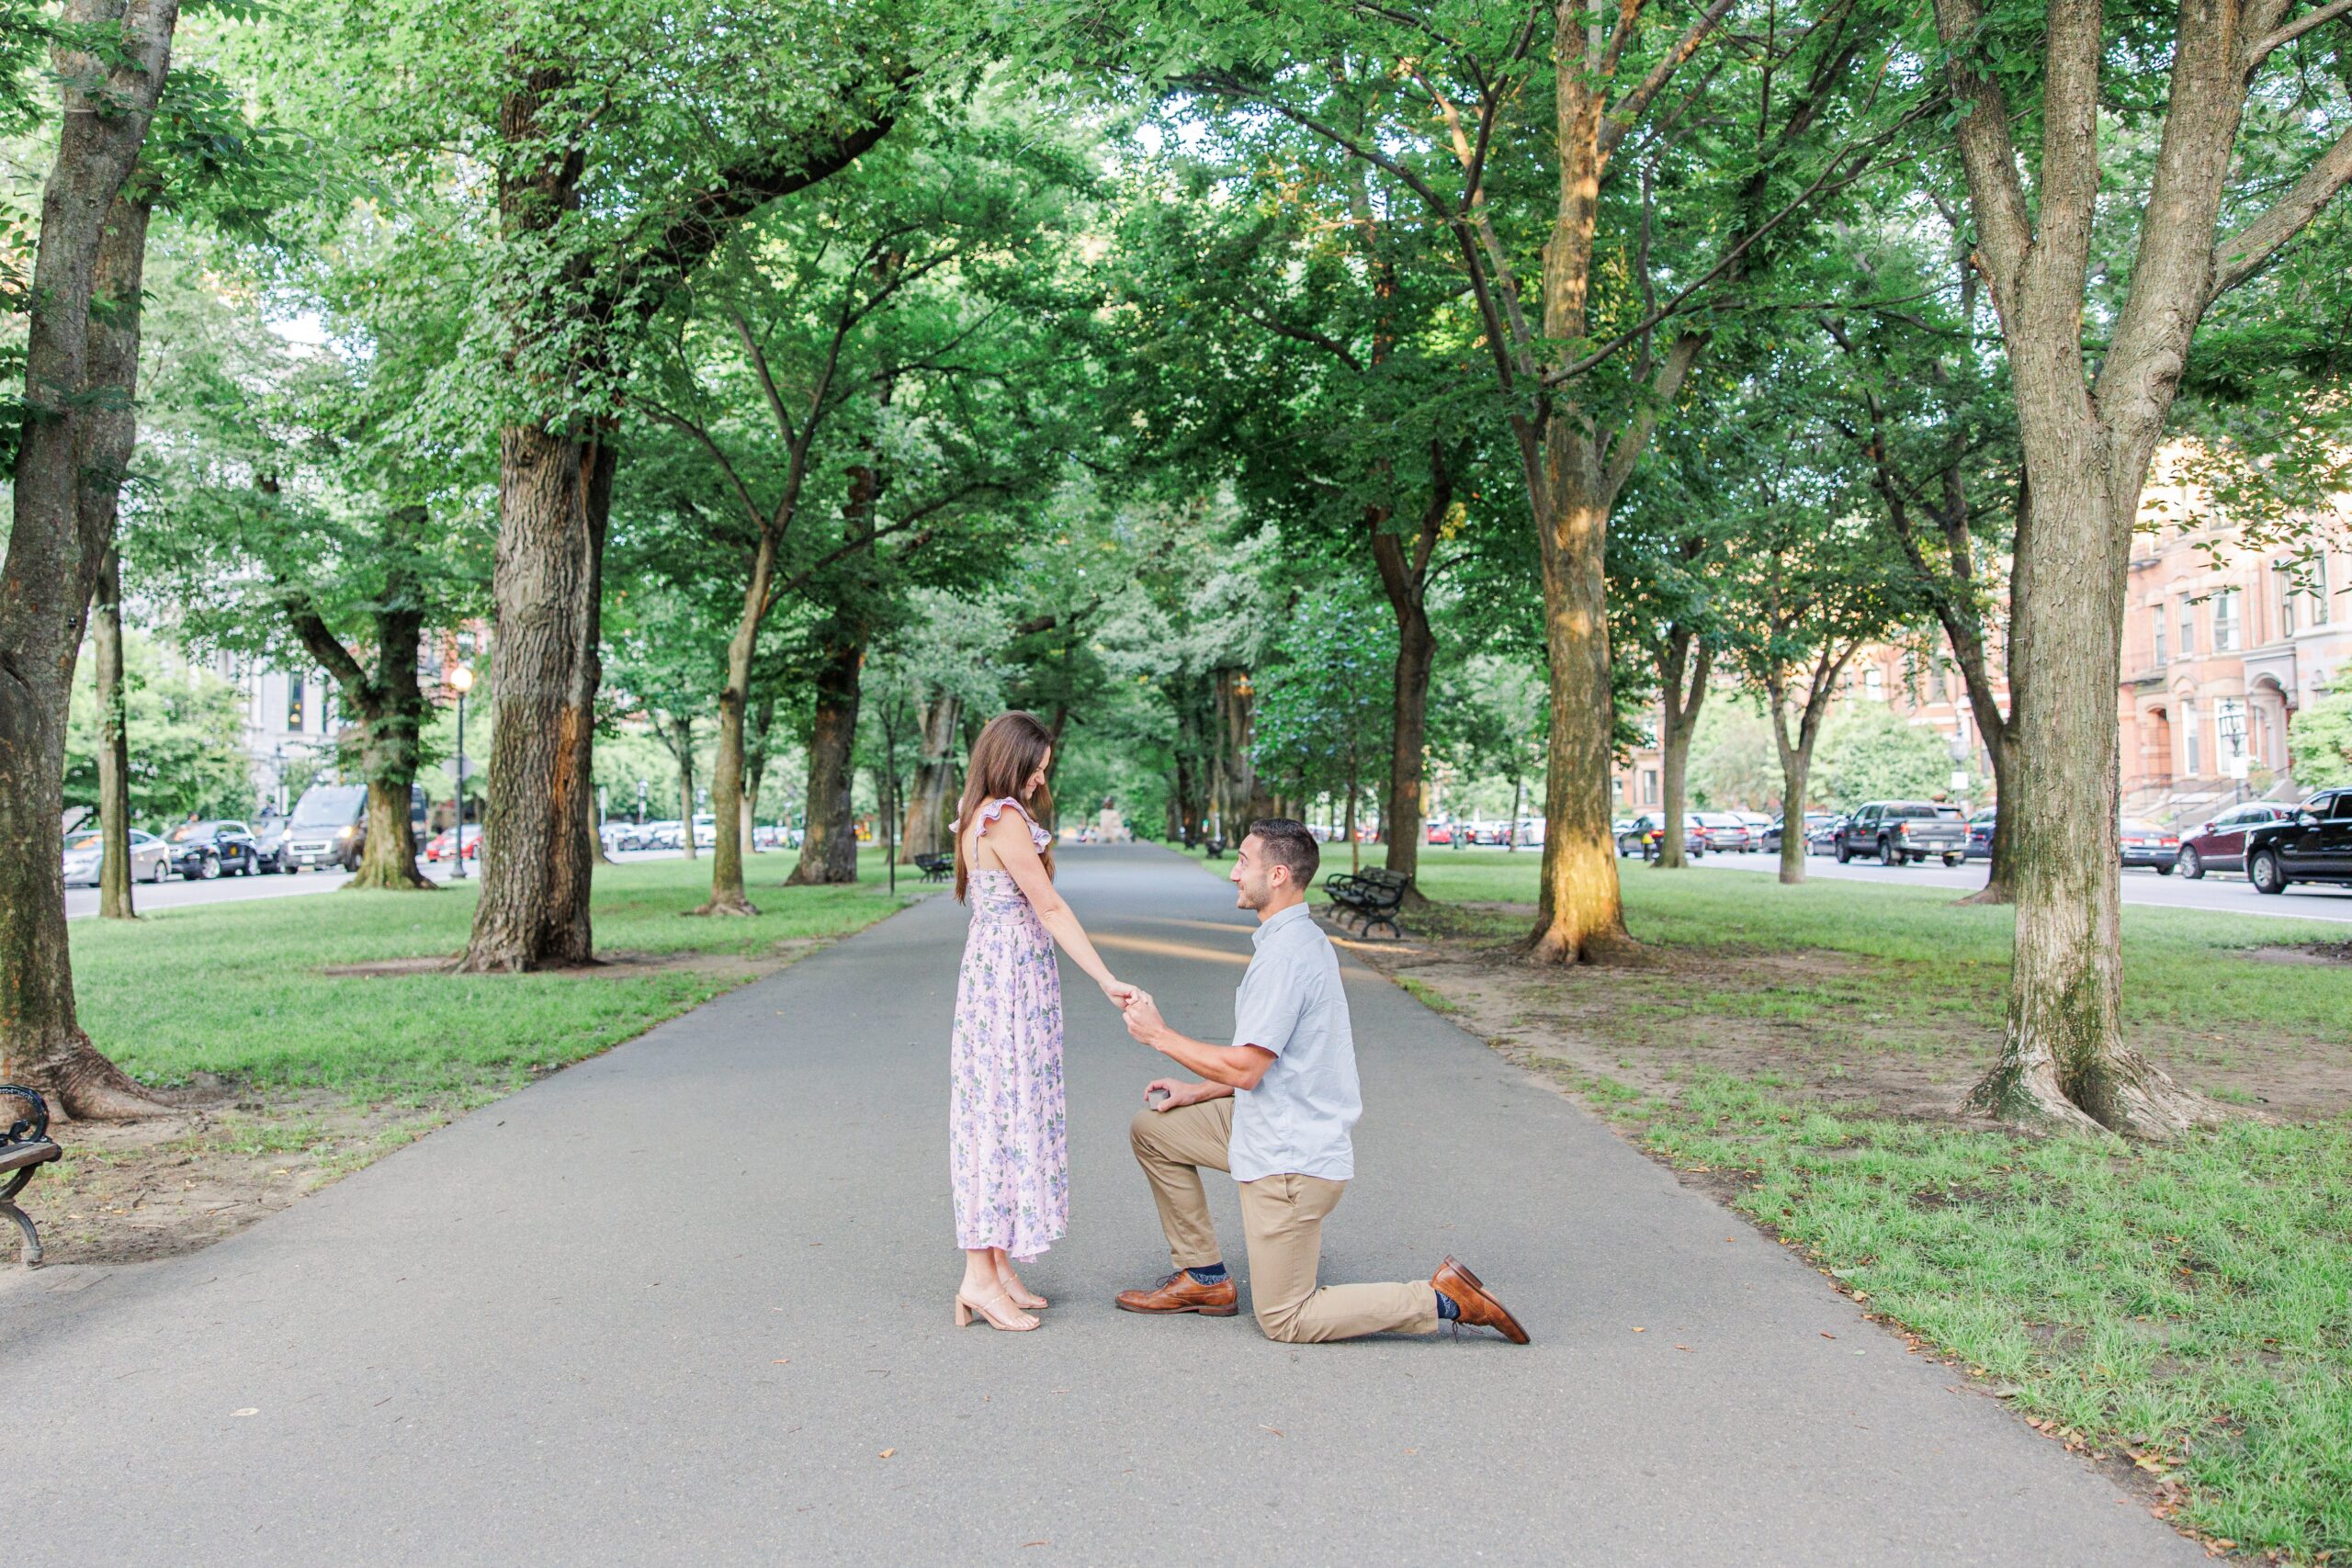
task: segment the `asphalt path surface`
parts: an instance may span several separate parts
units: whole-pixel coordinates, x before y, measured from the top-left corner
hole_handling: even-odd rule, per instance
[[[58,1563],[1318,1563],[2194,1564],[2206,1559],[2097,1472],[1870,1323],[1804,1264],[1374,974],[1346,965],[1368,1107],[1347,1199],[1327,1230],[1327,1280],[1410,1278],[1457,1253],[1528,1323],[1528,1348],[1481,1333],[1298,1347],[1267,1342],[1250,1321],[1126,1316],[1109,1299],[1168,1263],[1125,1125],[1159,1060],[1128,1040],[1109,1006],[1067,965],[1072,1234],[1027,1273],[1055,1304],[1031,1336],[950,1325],[956,1275],[945,1173],[946,1044],[965,914],[941,897],[492,1106],[198,1255],[139,1267],[0,1273],[0,1359],[17,1391],[8,1538]],[[1062,885],[1116,969],[1153,991],[1178,1028],[1222,1039],[1250,942],[1226,887],[1164,851],[1065,849]],[[1232,1189],[1211,1178],[1228,1259],[1242,1263]]]
[[[2352,890],[2330,885],[2292,885],[2280,896],[2259,895],[2242,875],[2210,871],[2195,882],[2177,873],[2167,875],[2150,869],[2126,868],[2121,872],[2121,897],[2125,905],[2190,909],[2268,918],[2287,918],[2352,922]],[[1949,869],[1935,861],[1894,869],[1859,860],[1841,865],[1826,854],[1808,858],[1807,875],[1812,878],[1862,881],[1948,888],[1957,896],[1981,888],[1986,881],[1989,863],[1974,860]],[[1778,854],[1752,853],[1705,854],[1689,863],[1695,869],[1777,874]]]

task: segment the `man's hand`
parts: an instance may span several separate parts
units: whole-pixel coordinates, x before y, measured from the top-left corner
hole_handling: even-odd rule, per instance
[[[1147,993],[1138,993],[1136,998],[1125,1008],[1124,1018],[1132,1037],[1148,1045],[1152,1045],[1167,1026],[1152,998]]]
[[[1206,1085],[1167,1078],[1154,1079],[1147,1086],[1144,1101],[1146,1108],[1163,1113],[1176,1108],[1199,1102]],[[1155,1104],[1152,1096],[1164,1090],[1166,1098]]]

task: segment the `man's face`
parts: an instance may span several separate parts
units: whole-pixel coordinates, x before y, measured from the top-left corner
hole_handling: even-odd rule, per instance
[[[1237,908],[1253,910],[1263,909],[1275,894],[1277,875],[1286,882],[1288,872],[1263,856],[1263,840],[1254,834],[1243,840],[1237,852],[1234,865],[1227,879],[1237,887]]]

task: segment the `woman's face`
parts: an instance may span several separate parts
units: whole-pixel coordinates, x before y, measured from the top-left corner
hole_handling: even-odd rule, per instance
[[[1024,800],[1034,796],[1045,784],[1051,766],[1052,753],[1049,749],[1037,767],[1024,783],[1022,793]]]

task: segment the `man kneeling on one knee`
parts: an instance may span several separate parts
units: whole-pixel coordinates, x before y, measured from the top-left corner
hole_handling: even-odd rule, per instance
[[[1232,1046],[1209,1045],[1171,1030],[1148,995],[1137,998],[1125,1012],[1129,1032],[1206,1081],[1155,1080],[1130,1130],[1134,1150],[1152,1188],[1175,1270],[1152,1288],[1120,1292],[1116,1304],[1131,1312],[1235,1315],[1238,1294],[1215,1236],[1200,1171],[1228,1170],[1238,1182],[1256,1319],[1268,1338],[1313,1343],[1390,1332],[1428,1335],[1447,1321],[1494,1327],[1514,1343],[1527,1343],[1525,1331],[1471,1272],[1448,1257],[1428,1282],[1317,1286],[1321,1229],[1353,1174],[1351,1130],[1363,1112],[1349,1012],[1336,953],[1304,903],[1320,858],[1317,842],[1304,824],[1276,818],[1257,822],[1240,846],[1230,874],[1239,907],[1256,912],[1255,952],[1238,992]]]

